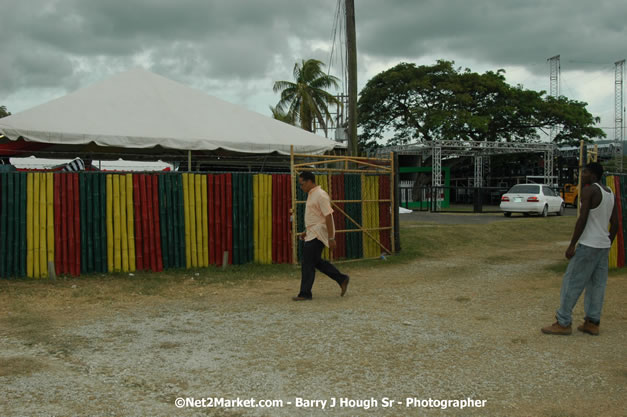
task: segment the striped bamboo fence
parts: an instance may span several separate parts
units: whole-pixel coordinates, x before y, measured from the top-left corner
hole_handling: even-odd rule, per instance
[[[144,271],[158,272],[167,269],[198,268],[222,265],[226,255],[226,263],[239,265],[253,262],[263,264],[292,263],[292,220],[296,221],[300,230],[304,230],[304,210],[299,210],[292,219],[292,190],[290,174],[259,174],[237,173],[228,174],[170,173],[149,174],[38,172],[0,172],[0,277],[48,278],[51,266],[57,275],[77,276],[87,274]],[[360,199],[363,194],[375,199],[386,195],[385,183],[375,176],[350,175],[323,175],[318,178],[322,187],[331,193],[333,199]],[[354,259],[381,252],[377,244],[371,245],[357,226],[336,211],[334,215],[337,230],[351,229],[356,232],[337,234],[338,249],[333,253],[333,259]],[[339,206],[359,222],[366,218],[369,227],[391,225],[389,203],[343,203]],[[390,246],[391,233],[376,233],[382,244]],[[297,199],[306,199],[306,195],[297,187]],[[325,257],[331,256],[327,249]]]

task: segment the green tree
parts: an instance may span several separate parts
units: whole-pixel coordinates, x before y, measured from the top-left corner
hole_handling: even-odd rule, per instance
[[[2,118],[11,115],[11,113],[7,111],[7,110],[6,106],[0,106],[0,118]]]
[[[269,106],[270,109],[272,113],[272,117],[275,119],[291,125],[294,125],[295,123],[293,119],[290,115],[279,109],[277,107]]]
[[[594,137],[605,137],[605,132],[593,126],[601,120],[591,115],[586,109],[587,103],[561,98],[545,97],[545,91],[526,90],[519,86],[511,86],[506,83],[503,70],[481,74],[454,68],[452,61],[438,61],[434,66],[419,66],[409,63],[402,63],[373,77],[361,91],[358,107],[361,146],[367,148],[377,147],[380,139],[388,138],[388,144],[400,145],[419,140],[428,141],[437,139],[451,140],[526,141],[539,140],[541,131],[548,132],[552,125],[558,125],[561,131],[554,139],[556,143],[575,143],[581,139],[588,140]]]
[[[275,93],[280,92],[281,97],[275,109],[282,114],[286,114],[294,123],[298,123],[305,130],[313,132],[314,120],[327,131],[326,119],[331,117],[328,106],[332,104],[340,105],[339,101],[326,89],[338,87],[338,78],[326,74],[321,70],[324,65],[321,61],[310,59],[300,63],[296,63],[293,70],[294,82],[288,81],[275,81],[273,89]]]

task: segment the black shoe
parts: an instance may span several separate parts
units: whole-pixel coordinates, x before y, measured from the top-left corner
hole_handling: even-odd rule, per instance
[[[350,278],[347,276],[345,280],[344,280],[340,286],[341,286],[341,297],[342,297],[346,294],[348,283],[349,285]]]

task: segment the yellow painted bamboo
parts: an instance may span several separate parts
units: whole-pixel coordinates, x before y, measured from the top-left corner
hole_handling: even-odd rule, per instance
[[[260,215],[259,210],[260,202],[259,183],[259,179],[260,175],[253,175],[253,198],[254,214],[253,212],[254,220],[253,234],[254,248],[254,262],[260,262],[260,257],[259,255],[261,246],[259,229],[260,225]]]
[[[191,269],[191,239],[190,222],[189,199],[189,193],[188,180],[189,174],[182,174],[183,176],[184,205],[185,217],[184,224],[185,222],[186,256],[186,267]]]
[[[196,200],[195,185],[194,174],[190,174],[188,177],[188,182],[190,214],[190,225],[191,263],[194,268],[198,267],[198,258],[197,235],[196,212]]]
[[[120,233],[121,255],[121,267],[123,272],[129,272],[128,244],[127,223],[127,218],[126,211],[127,213],[126,182],[126,175],[119,175],[119,185],[120,219]]]
[[[46,214],[47,206],[46,200],[47,192],[47,178],[45,173],[40,173],[40,185],[39,192],[40,196],[39,207],[39,225],[40,231],[39,236],[40,240],[39,253],[39,276],[42,278],[48,278],[47,267],[47,218]]]
[[[114,272],[114,239],[113,216],[113,175],[106,175],[106,215],[107,237],[107,268],[108,272]]]
[[[207,175],[201,175],[201,192],[202,214],[202,225],[203,237],[202,241],[203,249],[203,259],[202,266],[207,267],[209,266],[209,236],[208,209],[208,186]]]
[[[40,264],[39,260],[40,254],[40,216],[39,212],[40,200],[40,173],[34,173],[33,198],[33,261],[33,274],[34,278],[40,278]]]
[[[114,272],[120,272],[122,267],[121,238],[121,224],[120,219],[121,215],[120,188],[120,175],[113,175],[113,220],[114,242]]]
[[[616,268],[618,265],[618,241],[619,240],[615,239],[612,244],[610,251],[609,258],[609,268]],[[616,195],[615,185],[614,180],[614,176],[606,176],[606,184],[612,191]]]
[[[196,236],[197,258],[197,266],[200,267],[204,266],[204,260],[203,245],[204,235],[202,217],[202,193],[201,182],[202,184],[201,174],[193,174],[194,182],[195,203],[196,223]]]
[[[46,210],[47,212],[47,249],[46,272],[47,270],[47,262],[55,262],[55,250],[54,241],[55,237],[54,230],[55,230],[54,223],[54,174],[50,172],[45,174],[47,177],[46,200],[47,206]]]
[[[134,232],[134,205],[133,174],[126,174],[126,194],[127,198],[126,202],[127,216],[127,230],[128,240],[129,262],[129,268],[130,272],[134,272],[136,268],[135,237]]]
[[[34,247],[34,235],[33,231],[34,219],[34,211],[33,207],[34,203],[34,176],[37,174],[29,173],[27,176],[27,230],[26,229],[27,237],[27,260],[26,269],[28,278],[34,278],[34,255],[33,251]]]

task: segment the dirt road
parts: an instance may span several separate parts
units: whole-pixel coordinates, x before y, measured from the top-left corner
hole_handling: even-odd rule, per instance
[[[560,264],[567,232],[539,241],[506,239],[508,227],[499,223],[491,234],[502,234],[495,243],[455,245],[402,264],[346,266],[352,278],[347,296],[340,299],[337,284],[320,276],[314,287],[314,301],[297,303],[290,301],[298,286],[298,272],[290,270],[266,280],[205,284],[202,276],[187,273],[172,285],[156,289],[147,284],[131,293],[113,292],[112,280],[74,280],[56,284],[2,283],[0,297],[0,383],[2,390],[0,409],[1,416],[266,416],[420,416],[424,415],[487,416],[622,416],[627,395],[627,310],[627,276],[623,273],[611,274],[599,338],[576,332],[570,337],[541,336],[539,329],[552,321],[561,282]],[[177,397],[215,397],[284,400],[283,408],[175,408]],[[451,409],[405,407],[406,398],[449,400],[474,399],[486,401],[484,408]],[[357,400],[378,399],[377,408],[316,408],[296,407],[296,397],[312,400],[350,399]],[[421,229],[422,224],[405,223],[404,233],[462,234],[481,226],[437,226]],[[403,403],[383,408],[384,396]],[[578,323],[583,315],[580,302],[573,315]]]

